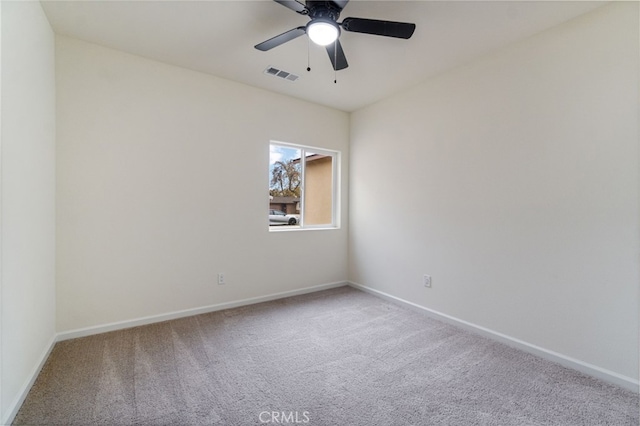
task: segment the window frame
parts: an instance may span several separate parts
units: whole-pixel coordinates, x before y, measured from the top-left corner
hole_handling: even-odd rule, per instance
[[[281,232],[294,231],[317,230],[340,229],[340,179],[341,151],[287,142],[275,140],[269,140],[269,152],[271,152],[271,145],[300,150],[301,166],[300,173],[301,175],[300,220],[297,225],[273,226],[269,225],[269,232]],[[331,157],[331,176],[332,186],[331,193],[332,197],[331,214],[332,219],[331,223],[323,224],[305,224],[306,192],[305,184],[306,176],[306,157],[307,153],[323,155]],[[269,158],[269,165],[271,163]]]

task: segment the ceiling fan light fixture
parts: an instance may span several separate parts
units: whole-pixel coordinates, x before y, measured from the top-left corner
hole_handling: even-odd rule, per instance
[[[316,44],[322,46],[326,46],[336,41],[340,33],[338,25],[332,21],[321,19],[315,19],[308,24],[306,31],[310,39]]]
[[[306,25],[297,27],[255,45],[255,49],[262,51],[267,51],[272,49],[306,34],[308,38],[307,43],[311,41],[325,48],[329,56],[334,70],[338,71],[347,68],[348,64],[339,38],[342,30],[349,32],[367,34],[404,39],[410,39],[417,25],[411,23],[348,17],[338,23],[339,17],[349,0],[308,0],[304,2],[300,0],[272,0],[275,2],[301,15],[307,16],[310,20]]]

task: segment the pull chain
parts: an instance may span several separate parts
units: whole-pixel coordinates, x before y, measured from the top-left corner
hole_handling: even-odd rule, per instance
[[[337,44],[338,40],[337,37],[334,43],[334,84],[337,84]]]
[[[308,62],[307,71],[309,72],[311,71],[310,64],[310,41],[309,37],[307,37],[308,43]]]

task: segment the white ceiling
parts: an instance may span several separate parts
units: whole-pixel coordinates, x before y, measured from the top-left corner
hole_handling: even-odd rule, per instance
[[[254,45],[292,28],[306,24],[308,19],[270,0],[250,1],[109,1],[43,1],[43,7],[55,32],[149,58],[195,70],[347,111],[355,110],[415,85],[437,74],[468,62],[477,57],[559,24],[602,5],[607,2],[571,1],[385,1],[352,0],[341,13],[341,18],[356,17],[412,22],[418,26],[410,41],[342,31],[341,40],[349,64],[348,68],[337,73],[337,85],[326,50],[309,43],[304,36],[266,52],[255,50]],[[302,76],[297,82],[290,82],[262,73],[269,65]],[[312,70],[306,72],[308,56]]]

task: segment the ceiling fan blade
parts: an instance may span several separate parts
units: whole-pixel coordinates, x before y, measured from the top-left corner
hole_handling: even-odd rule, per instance
[[[305,15],[309,13],[309,11],[305,5],[297,1],[293,0],[273,0],[276,2],[298,13],[303,14]]]
[[[345,18],[342,23],[342,28],[346,31],[370,34],[398,38],[408,39],[412,36],[416,26],[412,23],[408,23],[388,21],[368,19],[358,18]]]
[[[342,10],[346,6],[349,1],[350,0],[331,0]]]
[[[292,40],[306,33],[305,27],[299,27],[276,36],[270,39],[258,44],[254,46],[257,50],[266,51]]]
[[[338,38],[335,43],[332,43],[326,46],[327,51],[334,69],[336,71],[344,69],[348,67],[348,63],[340,42]],[[335,50],[337,46],[337,51]]]

